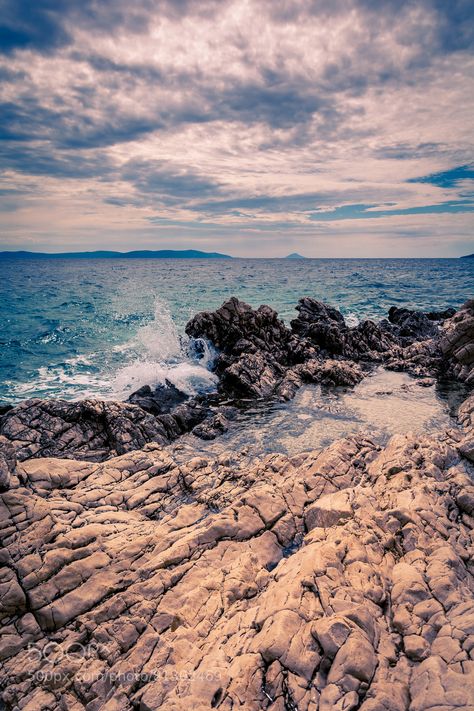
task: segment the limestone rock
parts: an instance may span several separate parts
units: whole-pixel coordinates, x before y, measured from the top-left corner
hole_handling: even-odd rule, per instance
[[[275,454],[250,463],[244,456],[193,457],[178,465],[172,448],[153,443],[100,463],[52,458],[31,459],[18,464],[9,489],[0,494],[1,559],[0,590],[0,694],[6,710],[149,710],[218,709],[325,711],[355,709],[366,711],[472,711],[474,651],[474,582],[473,578],[474,508],[473,465],[459,453],[456,440],[446,433],[439,436],[398,435],[382,449],[360,436],[339,441],[325,450],[291,457]],[[461,410],[466,437],[473,437],[470,403]]]
[[[441,339],[440,346],[445,358],[449,361],[452,373],[460,380],[470,383],[474,383],[474,298],[464,303],[464,306],[447,321],[445,322]]]
[[[4,491],[8,489],[10,485],[11,474],[15,471],[17,459],[15,449],[10,441],[0,435],[0,491]]]

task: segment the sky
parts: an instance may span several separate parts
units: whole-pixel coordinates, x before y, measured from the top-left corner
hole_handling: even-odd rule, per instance
[[[449,257],[474,252],[474,180],[473,135],[474,99],[474,6],[471,0],[51,0],[0,0],[0,249],[42,251],[69,251],[99,249],[199,249],[251,257],[278,257],[296,251],[310,257]]]

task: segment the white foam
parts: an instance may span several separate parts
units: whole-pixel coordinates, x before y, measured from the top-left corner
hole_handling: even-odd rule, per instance
[[[117,373],[112,387],[115,395],[121,399],[125,399],[133,392],[144,385],[149,385],[153,387],[170,382],[183,392],[191,396],[198,393],[214,391],[217,381],[217,377],[204,367],[196,363],[184,362],[169,365],[158,362],[138,360],[124,367]]]
[[[353,313],[351,312],[344,316],[345,321],[348,327],[352,328],[356,326],[360,323],[360,319]]]
[[[199,341],[199,349],[190,348],[187,342],[181,340],[168,307],[159,299],[155,299],[154,320],[148,324],[139,328],[136,337],[129,347],[137,349],[141,352],[132,362],[127,364],[117,372],[112,384],[114,396],[125,399],[133,392],[144,385],[154,387],[167,381],[172,383],[181,391],[191,396],[196,394],[215,390],[217,378],[210,370],[216,353],[206,341]],[[199,357],[192,354],[199,350]]]
[[[137,339],[152,360],[158,362],[179,358],[181,354],[181,344],[177,330],[168,307],[158,297],[155,301],[154,318],[152,322],[140,328],[137,333]]]

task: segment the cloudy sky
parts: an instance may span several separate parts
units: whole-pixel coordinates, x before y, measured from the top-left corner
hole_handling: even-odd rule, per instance
[[[187,248],[222,251],[238,256],[282,256],[294,250],[309,256],[455,256],[474,251],[473,148],[474,87],[473,80],[474,9],[471,0],[29,0],[0,0],[0,124],[0,211],[2,248],[56,251],[84,249]]]

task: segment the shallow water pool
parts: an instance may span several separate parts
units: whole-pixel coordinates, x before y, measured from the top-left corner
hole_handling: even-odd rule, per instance
[[[239,452],[243,451],[253,456],[276,452],[285,453],[291,455],[328,446],[333,441],[352,434],[362,433],[381,445],[395,433],[436,433],[457,425],[452,415],[466,394],[461,386],[421,386],[419,381],[403,373],[392,372],[379,368],[353,388],[330,388],[318,386],[306,386],[300,389],[294,399],[288,403],[263,403],[242,412],[232,421],[228,432],[212,441],[203,441],[190,434],[180,439],[177,451],[189,456],[190,449],[196,454],[219,454],[230,451]]]

